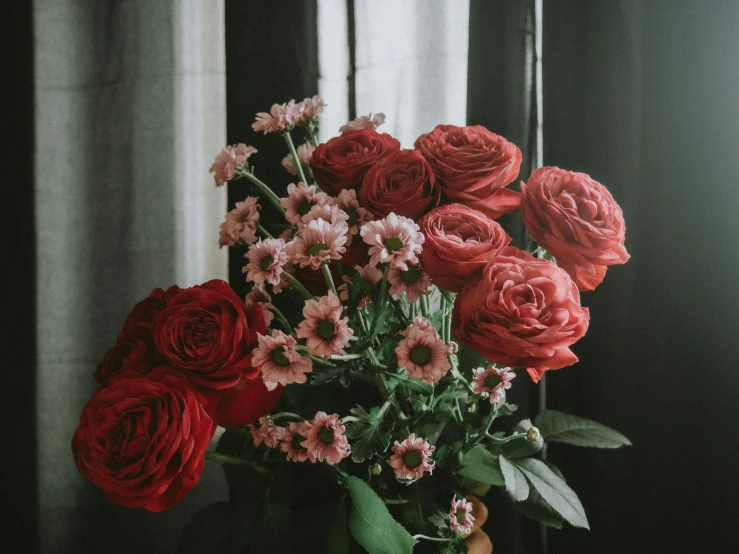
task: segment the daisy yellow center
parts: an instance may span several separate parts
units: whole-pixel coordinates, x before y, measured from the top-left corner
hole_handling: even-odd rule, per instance
[[[293,436],[292,445],[293,449],[298,450],[304,449],[301,443],[305,441],[306,440],[303,436],[298,434],[294,434]]]
[[[502,382],[502,378],[498,375],[494,373],[492,373],[486,377],[485,382],[485,386],[490,389],[494,389]]]
[[[336,334],[335,329],[335,324],[328,320],[322,320],[318,325],[317,329],[317,333],[319,337],[325,340],[330,340],[334,338]]]
[[[268,255],[263,258],[260,263],[260,266],[262,270],[267,271],[270,267],[274,261],[272,257]]]
[[[311,209],[313,205],[310,201],[306,199],[307,200],[302,200],[298,205],[298,212],[299,212],[301,216],[307,214]]]
[[[417,345],[410,351],[409,356],[412,362],[420,366],[426,365],[430,361],[431,357],[431,350],[428,346],[422,345]]]
[[[318,438],[323,442],[327,444],[333,444],[335,436],[332,428],[323,426],[318,433]]]
[[[283,349],[285,347],[280,347],[273,350],[271,354],[272,359],[278,366],[284,367],[290,364],[290,362],[286,355],[284,354]]]
[[[404,282],[409,284],[413,284],[418,280],[420,276],[420,272],[418,268],[413,266],[409,266],[408,270],[404,271],[401,271],[401,277]]]
[[[465,523],[466,519],[467,512],[463,509],[458,509],[455,513],[455,517],[457,521],[458,524],[462,525]]]
[[[347,214],[348,218],[347,223],[350,226],[357,224],[358,220],[358,215],[356,210],[354,209],[347,208],[342,210]]]
[[[307,250],[308,256],[316,256],[320,254],[324,250],[328,250],[328,245],[324,243],[317,243],[310,246]]]
[[[419,451],[415,450],[410,450],[403,456],[403,462],[408,468],[413,469],[417,468],[422,462],[422,455]]]
[[[396,237],[389,237],[384,241],[384,245],[387,250],[391,253],[399,251],[404,246],[404,242],[400,238]]]

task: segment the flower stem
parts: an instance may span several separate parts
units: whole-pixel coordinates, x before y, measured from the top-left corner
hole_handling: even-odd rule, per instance
[[[283,270],[282,274],[288,282],[288,283],[302,294],[305,299],[313,299],[313,295],[292,275]]]
[[[250,466],[258,472],[264,474],[271,473],[268,469],[261,466],[252,461],[232,456],[222,454],[215,452],[207,451],[204,458],[224,464],[243,465]]]
[[[389,273],[391,265],[389,262],[384,269],[380,293],[375,309],[372,324],[370,330],[370,336],[374,337],[379,321],[380,314],[384,306],[387,289],[387,285]]]
[[[239,175],[245,177],[255,185],[256,185],[260,192],[262,194],[271,202],[281,215],[285,216],[285,210],[280,203],[280,199],[271,188],[259,179],[251,172],[243,168],[239,173]]]
[[[268,238],[274,238],[261,224],[257,223],[257,228],[259,232],[260,232]]]
[[[288,333],[292,333],[293,329],[292,326],[284,315],[277,307],[273,305],[273,306],[269,309],[282,324],[285,328]]]
[[[346,354],[342,355],[334,355],[329,359],[334,360],[342,360],[346,361],[347,360],[364,359],[366,356],[363,354]]]
[[[427,318],[428,320],[430,311],[429,308],[428,298],[426,295],[422,295],[420,300],[421,306],[421,310],[423,317]]]
[[[323,274],[325,280],[328,286],[333,293],[338,297],[338,293],[333,280],[329,267],[327,262],[323,262],[321,265],[321,270]]]
[[[411,537],[414,539],[421,539],[438,542],[451,542],[455,540],[456,539],[448,538],[442,538],[430,537],[422,534],[418,534]]]
[[[274,421],[275,421],[279,419],[287,418],[303,420],[304,418],[298,414],[290,412],[281,412],[268,416]]]
[[[283,135],[288,146],[291,155],[292,155],[294,164],[298,172],[301,181],[307,185],[308,183],[300,161],[294,144],[289,131],[286,131]]]

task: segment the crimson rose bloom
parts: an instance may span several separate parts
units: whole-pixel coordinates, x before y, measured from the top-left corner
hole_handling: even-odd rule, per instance
[[[480,272],[492,258],[511,242],[511,238],[499,224],[480,212],[460,204],[450,204],[435,209],[426,215],[419,224],[426,238],[421,256],[422,265],[434,284],[449,292],[459,292],[470,278]]]
[[[441,192],[430,166],[419,152],[411,150],[399,150],[388,154],[372,167],[365,176],[359,191],[359,203],[381,219],[391,213],[416,220],[439,204]]]
[[[98,366],[94,376],[98,383],[102,386],[107,386],[112,380],[124,375],[137,376],[147,375],[155,366],[156,351],[149,330],[141,327],[136,328],[119,338],[117,344],[107,352]]]
[[[223,280],[213,280],[200,285],[185,289],[171,299],[167,308],[158,315],[154,330],[154,337],[157,348],[172,367],[185,373],[193,384],[206,389],[223,389],[235,386],[244,374],[251,378],[259,372],[251,367],[251,352],[256,345],[255,328],[264,328],[262,312],[257,303],[249,308]]]
[[[197,483],[204,464],[204,454],[214,434],[215,424],[203,408],[201,395],[181,376],[167,368],[157,368],[147,377],[118,379],[105,388],[100,389],[90,400],[81,413],[79,426],[72,440],[72,449],[78,469],[87,479],[104,490],[110,502],[126,507],[142,507],[155,512],[166,510],[183,498]]]
[[[268,390],[259,373],[253,378],[245,377],[234,387],[221,391],[215,409],[215,419],[218,425],[225,426],[243,426],[252,424],[261,417],[271,412],[277,403],[283,391],[283,387],[279,386],[272,391]]]
[[[400,142],[388,134],[382,134],[370,129],[346,132],[318,146],[311,157],[310,165],[317,182],[324,191],[335,196],[343,189],[357,189],[368,170],[383,157],[389,153],[400,149]]]
[[[482,212],[493,218],[517,209],[520,204],[520,194],[505,187],[516,179],[523,158],[518,147],[481,126],[458,127],[453,125],[438,125],[432,132],[422,135],[416,140],[415,147],[429,162],[441,186],[442,191],[450,201],[466,205]]]
[[[525,184],[521,183],[522,197],[521,211],[526,228],[539,245],[555,257],[559,266],[566,270],[581,290],[593,290],[603,279],[608,265],[624,264],[630,258],[624,246],[625,226],[622,211],[606,188],[586,174],[563,170],[556,167],[544,167],[536,170]]]
[[[166,290],[159,288],[154,289],[149,296],[136,304],[128,316],[118,336],[119,341],[131,331],[135,329],[146,329],[150,335],[153,331],[154,324],[157,316],[167,305],[171,299],[181,291],[180,287],[175,285]]]
[[[579,291],[566,272],[551,262],[535,259],[521,259],[529,257],[499,256],[489,263],[477,277],[469,281],[456,298],[453,315],[454,336],[461,342],[489,360],[502,365],[523,368],[556,369],[575,363],[578,359],[568,348],[585,334],[589,321],[589,310],[580,306]]]

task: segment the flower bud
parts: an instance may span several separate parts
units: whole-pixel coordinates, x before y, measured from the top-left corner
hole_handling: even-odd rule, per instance
[[[535,427],[531,427],[527,432],[527,439],[530,441],[534,442],[538,440],[540,436],[540,434],[539,430]]]
[[[376,463],[372,466],[371,465],[370,471],[372,475],[377,475],[381,474],[382,470],[382,468],[380,464]]]

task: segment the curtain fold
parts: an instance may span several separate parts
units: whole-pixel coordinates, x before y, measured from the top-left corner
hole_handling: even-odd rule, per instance
[[[226,254],[217,249],[217,229],[225,209],[225,192],[215,190],[207,173],[213,157],[225,142],[225,75],[223,2],[179,1],[114,1],[36,0],[34,4],[36,97],[36,220],[38,283],[37,337],[38,341],[38,449],[42,552],[159,552],[171,550],[181,528],[196,508],[226,494],[219,469],[207,467],[200,486],[180,505],[165,514],[157,515],[109,506],[101,492],[87,483],[75,470],[69,444],[82,406],[96,389],[92,374],[133,304],[156,287],[174,284],[185,286],[226,275]]]

